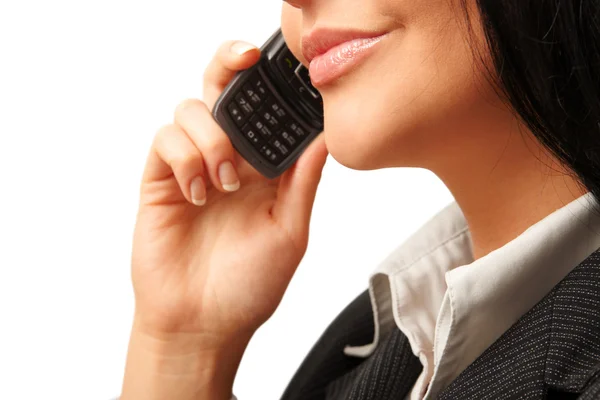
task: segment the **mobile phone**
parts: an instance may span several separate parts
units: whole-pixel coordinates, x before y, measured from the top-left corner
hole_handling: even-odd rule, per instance
[[[270,179],[277,177],[292,165],[314,138],[323,131],[323,102],[320,94],[311,83],[308,69],[295,58],[287,46],[280,28],[262,45],[260,60],[250,68],[237,73],[220,95],[212,111],[213,117],[229,137],[236,151],[260,173]]]

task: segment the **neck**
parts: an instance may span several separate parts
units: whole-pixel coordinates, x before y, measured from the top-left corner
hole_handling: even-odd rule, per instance
[[[503,134],[495,131],[485,135],[474,135],[457,147],[454,157],[438,158],[442,162],[430,168],[445,184],[451,192],[464,214],[471,233],[474,259],[478,259],[514,239],[535,223],[587,192],[569,172],[528,132],[521,128],[516,130],[513,123],[512,129],[506,129]],[[453,151],[445,152],[451,155]]]

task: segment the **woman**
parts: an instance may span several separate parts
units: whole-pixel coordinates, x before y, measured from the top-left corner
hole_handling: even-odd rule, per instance
[[[597,201],[600,197],[600,0],[459,0],[293,0],[283,4],[282,29],[291,51],[310,69],[312,81],[324,98],[325,129],[292,168],[276,180],[266,180],[238,156],[210,114],[216,99],[236,71],[251,67],[259,58],[259,49],[242,42],[225,42],[205,72],[204,99],[184,101],[176,110],[174,123],[159,130],[146,164],[133,246],[132,271],[136,308],[121,399],[229,399],[241,356],[254,332],[272,315],[306,249],[311,208],[327,153],[346,166],[361,170],[395,167],[425,167],[439,176],[457,199],[392,254],[373,275],[369,287],[331,325],[297,372],[283,399],[485,398],[490,399],[597,398],[600,391],[600,275],[596,250],[600,248]],[[356,40],[353,50],[319,57],[327,40],[333,37]]]

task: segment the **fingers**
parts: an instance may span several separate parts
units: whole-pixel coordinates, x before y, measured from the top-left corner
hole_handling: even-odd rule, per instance
[[[260,56],[260,49],[253,45],[242,41],[225,41],[219,48],[204,72],[203,94],[203,98],[210,111],[212,110],[216,101],[221,93],[234,76],[237,71],[243,70],[249,68],[259,60]]]
[[[221,192],[230,192],[235,191],[241,186],[237,169],[237,158],[230,140],[213,118],[206,104],[199,100],[192,99],[182,102],[175,111],[175,123],[180,126],[200,153],[206,167],[205,176],[210,183]]]
[[[273,209],[273,215],[287,230],[295,240],[302,241],[307,239],[309,224],[317,188],[320,181],[322,172],[328,153],[323,134],[319,134],[313,141],[296,162],[294,166],[284,173],[278,189],[277,201]],[[300,243],[303,247],[307,243]]]
[[[212,186],[223,192],[229,192],[237,190],[240,186],[240,182],[236,169],[236,162],[233,148],[229,139],[214,120],[206,105],[200,100],[191,99],[183,102],[178,106],[175,112],[175,123],[161,128],[156,135],[153,144],[144,172],[143,185],[158,184],[174,176],[181,192],[177,192],[166,186],[165,190],[151,191],[161,196],[160,201],[180,201],[182,196],[191,203],[200,206],[206,204],[207,190]]]
[[[206,201],[206,188],[203,176],[205,172],[202,154],[182,129],[176,125],[167,125],[159,130],[154,139],[153,145],[144,171],[143,184],[159,184],[174,175],[180,189],[180,193],[172,190],[152,191],[160,196],[160,202],[174,202],[180,199],[181,195],[189,202],[196,205],[203,205]],[[149,202],[155,202],[151,198]]]

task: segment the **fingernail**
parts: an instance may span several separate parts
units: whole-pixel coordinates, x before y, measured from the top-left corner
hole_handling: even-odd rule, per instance
[[[202,177],[198,176],[193,179],[191,183],[191,195],[193,204],[197,206],[203,206],[206,202],[206,188],[203,181]]]
[[[237,174],[231,162],[226,160],[225,162],[221,163],[218,169],[218,175],[222,185],[225,190],[232,192],[237,190],[240,186],[240,182]]]
[[[256,48],[255,46],[245,42],[239,41],[234,43],[233,44],[230,49],[233,53],[235,53],[239,55],[242,55],[251,50]]]

